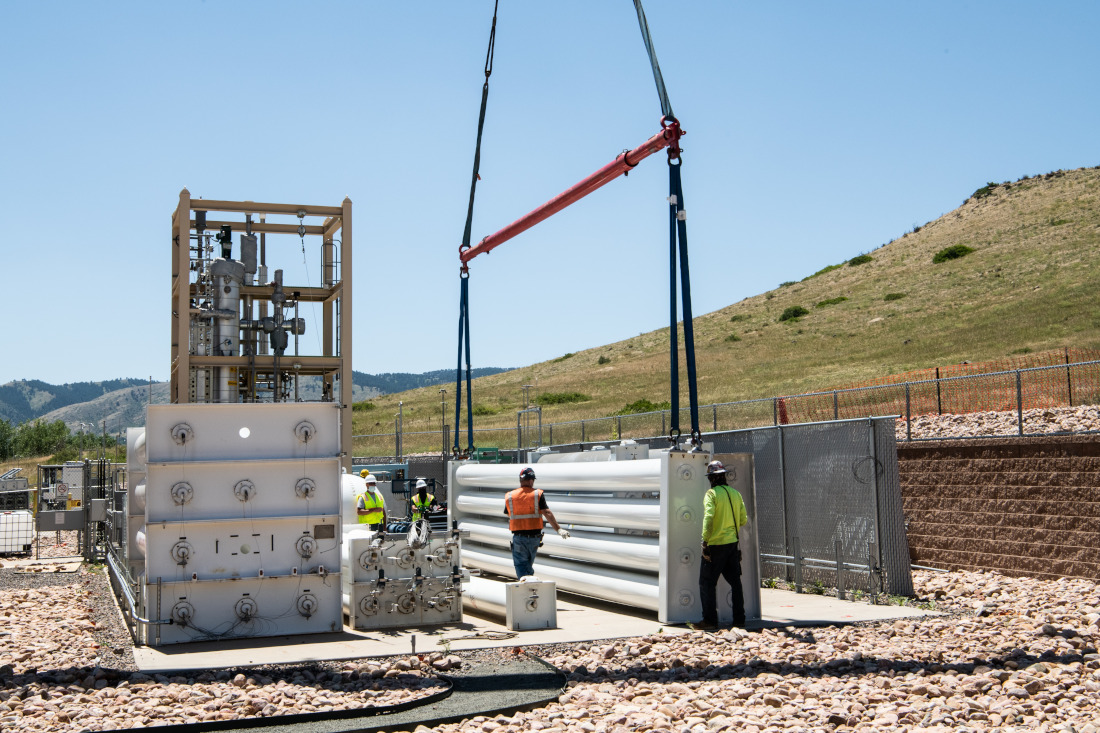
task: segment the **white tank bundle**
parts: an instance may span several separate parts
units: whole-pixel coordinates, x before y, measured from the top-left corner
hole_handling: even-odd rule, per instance
[[[536,474],[535,488],[543,490],[550,510],[572,536],[564,540],[548,530],[534,562],[535,575],[565,590],[656,612],[661,623],[682,623],[701,619],[698,583],[704,493],[710,487],[704,472],[712,454],[669,450],[649,459],[643,445],[573,454],[544,454],[531,466]],[[518,475],[525,465],[454,462],[449,467],[449,508],[460,529],[470,534],[463,544],[463,559],[467,566],[514,579],[514,571],[509,544],[511,537],[504,509],[506,492],[518,487]],[[727,467],[730,485],[741,493],[749,510],[750,524],[741,532],[742,582],[748,619],[760,618],[759,574],[751,454],[720,455]],[[719,587],[720,615],[729,621],[729,591],[723,580]],[[472,604],[493,602],[479,597],[481,585],[476,583],[466,590]]]

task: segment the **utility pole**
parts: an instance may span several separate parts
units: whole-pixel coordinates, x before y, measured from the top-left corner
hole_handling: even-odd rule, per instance
[[[446,426],[445,422],[446,418],[446,394],[447,390],[442,387],[439,391],[441,395],[441,425],[442,447],[442,456],[444,463],[446,460],[447,447]]]

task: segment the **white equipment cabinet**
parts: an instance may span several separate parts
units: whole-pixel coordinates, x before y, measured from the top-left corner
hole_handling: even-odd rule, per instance
[[[281,403],[277,404],[176,404],[148,406],[145,433],[128,434],[130,473],[128,567],[139,580],[141,615],[160,623],[141,626],[142,643],[154,646],[185,642],[339,631],[342,627],[340,557],[342,529],[340,511],[340,410],[334,403]]]
[[[358,630],[367,630],[427,626],[462,622],[462,583],[467,577],[462,573],[458,530],[430,536],[378,533],[366,529],[347,530],[342,552],[343,606],[350,626]],[[345,481],[361,478],[345,476]]]
[[[509,630],[520,631],[556,628],[556,586],[554,582],[542,581],[535,579],[528,579],[505,584],[506,604],[506,626]]]

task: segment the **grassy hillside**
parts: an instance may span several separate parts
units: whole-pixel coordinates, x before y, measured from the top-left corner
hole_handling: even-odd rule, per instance
[[[996,358],[1063,346],[1100,348],[1100,178],[1100,168],[1057,172],[979,189],[956,210],[860,257],[860,244],[853,243],[853,264],[842,262],[819,273],[791,272],[788,284],[694,319],[700,403],[704,404],[819,390],[916,368]],[[668,401],[668,328],[474,381],[475,427],[514,427],[524,385],[537,383],[539,393],[581,393],[588,400],[545,406],[543,423],[605,416],[639,399]],[[406,431],[439,430],[441,409],[438,386],[375,398],[372,409],[355,411],[355,434],[390,432],[401,399]],[[932,257],[955,244],[974,249],[969,255],[935,264]],[[802,317],[779,321],[785,310],[799,305],[808,312]],[[453,422],[453,383],[448,389],[448,424]],[[417,448],[406,439],[406,451]]]

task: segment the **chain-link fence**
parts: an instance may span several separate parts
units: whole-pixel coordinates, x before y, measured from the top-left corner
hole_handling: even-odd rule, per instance
[[[1096,426],[1064,421],[1049,413],[1050,408],[1100,405],[1100,360],[902,382],[699,406],[700,430],[706,432],[896,415],[899,440],[915,441],[943,437],[923,429],[932,417],[981,414],[981,425],[974,437],[1098,432]],[[546,422],[525,412],[514,427],[480,428],[474,430],[475,447],[520,448],[568,444],[588,445],[622,439],[668,434],[672,428],[672,410],[560,422]],[[442,450],[447,444],[449,425],[441,432],[390,433],[354,436],[355,456],[390,455],[403,449],[407,453]],[[690,431],[690,410],[685,407],[679,411],[679,425],[684,434]],[[460,444],[467,442],[464,427],[460,432]],[[951,437],[968,437],[964,430]]]

